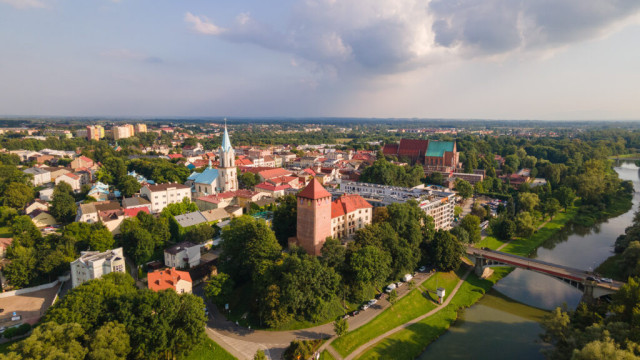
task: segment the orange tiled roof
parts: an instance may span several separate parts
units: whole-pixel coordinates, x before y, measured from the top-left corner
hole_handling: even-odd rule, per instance
[[[331,194],[326,190],[324,188],[318,181],[315,177],[297,196],[302,198],[313,199],[313,200],[327,197],[331,197]]]
[[[175,290],[178,281],[183,280],[190,282],[192,282],[191,276],[188,272],[175,270],[175,268],[170,269],[158,270],[148,273],[148,288],[154,291],[158,291],[162,290],[171,289]]]
[[[374,207],[358,194],[351,194],[347,195],[344,195],[332,202],[332,218],[344,215],[355,211],[361,209],[371,208]]]

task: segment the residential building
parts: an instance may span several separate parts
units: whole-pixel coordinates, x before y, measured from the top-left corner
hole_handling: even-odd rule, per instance
[[[104,252],[92,251],[85,251],[81,252],[81,257],[71,263],[71,271],[72,287],[74,288],[87,281],[99,278],[106,274],[114,272],[125,273],[125,263],[122,248],[112,249]]]
[[[164,261],[166,266],[173,268],[188,268],[197,266],[200,262],[200,245],[197,245],[190,242],[181,242],[170,247],[164,250]]]
[[[120,205],[117,201],[100,201],[96,202],[82,204],[84,203],[79,204],[75,221],[80,222],[93,223],[101,221],[101,213],[105,215],[123,210]]]
[[[63,167],[42,167],[42,169],[44,169],[50,172],[51,180],[53,182],[55,182],[56,178],[66,173],[68,173],[72,172],[69,168]]]
[[[389,205],[393,203],[403,203],[411,199],[417,201],[421,209],[435,220],[435,229],[449,229],[454,219],[455,196],[455,192],[443,187],[433,186],[428,187],[421,185],[411,188],[347,181],[343,180],[339,190],[330,190],[335,198],[343,194],[359,194],[375,207]]]
[[[133,129],[132,125],[123,125],[119,126],[114,126],[111,131],[112,131],[113,136],[114,140],[124,139],[133,136]]]
[[[288,184],[274,184],[270,182],[264,182],[254,186],[254,190],[257,192],[261,192],[266,194],[270,197],[277,198],[284,196],[286,191],[292,187]]]
[[[136,123],[135,126],[135,133],[146,133],[147,131],[147,125],[143,123]]]
[[[42,228],[58,224],[53,216],[49,212],[44,210],[37,209],[28,214],[35,226],[39,228]]]
[[[39,191],[39,199],[45,201],[49,202],[52,201],[53,196],[54,188],[47,188]]]
[[[333,238],[340,239],[350,238],[354,235],[356,231],[372,223],[373,214],[373,206],[360,196],[356,194],[344,195],[335,200],[331,204],[331,235]]]
[[[45,201],[38,199],[36,199],[33,201],[25,207],[25,214],[28,215],[34,211],[36,210],[47,211],[49,210],[49,203]]]
[[[168,269],[162,269],[147,273],[148,287],[149,289],[157,292],[163,290],[171,289],[179,294],[188,293],[192,293],[192,280],[189,272],[176,270],[175,267]]]
[[[33,175],[32,182],[33,186],[39,186],[51,182],[51,173],[44,168],[34,167],[23,170],[24,173]]]
[[[199,225],[207,222],[207,219],[198,211],[174,216],[174,218],[179,225],[183,228]]]
[[[151,205],[150,201],[142,197],[132,197],[130,198],[123,198],[122,203],[122,207],[125,209],[146,208],[150,213],[151,211]]]
[[[185,185],[174,183],[164,183],[166,184],[147,185],[143,186],[140,191],[141,195],[151,202],[151,213],[159,213],[169,204],[181,202],[184,198],[191,199],[191,187]]]
[[[90,169],[94,167],[94,165],[95,165],[93,160],[85,156],[80,156],[70,162],[70,168],[75,171],[76,169],[81,168],[86,168]]]
[[[199,143],[198,143],[194,146],[192,146],[188,145],[183,147],[182,150],[182,154],[186,157],[190,157],[200,155],[204,153],[205,152],[203,146]]]
[[[60,182],[64,182],[70,185],[72,189],[76,192],[80,191],[82,184],[82,180],[80,176],[75,174],[76,173],[66,173],[56,178],[55,183],[57,186]]]
[[[89,141],[94,140],[100,140],[100,128],[102,128],[103,127],[91,126],[91,125],[86,127],[87,131],[87,138]]]

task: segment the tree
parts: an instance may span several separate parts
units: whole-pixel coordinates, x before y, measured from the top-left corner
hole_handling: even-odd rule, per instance
[[[4,191],[3,198],[3,205],[6,206],[21,210],[30,202],[34,199],[34,192],[32,187],[22,183],[14,183],[9,184]]]
[[[350,273],[350,277],[354,283],[360,285],[367,284],[380,285],[386,280],[389,275],[391,270],[390,266],[391,260],[389,254],[382,249],[373,245],[361,246],[357,251],[350,251],[347,258],[347,267]]]
[[[73,194],[73,190],[71,189],[70,185],[65,182],[60,182],[54,189],[50,210],[52,216],[58,221],[64,223],[69,223],[75,220],[77,208]]]
[[[444,181],[443,175],[439,172],[435,171],[436,172],[433,172],[425,179],[427,184],[440,185],[442,185]]]
[[[59,324],[51,322],[47,322],[35,328],[31,336],[19,342],[12,346],[11,353],[15,356],[19,356],[23,359],[43,360],[48,359],[58,359],[81,360],[85,358],[87,350],[82,344],[83,337],[85,332],[80,325],[75,323]]]
[[[535,225],[535,221],[532,215],[528,212],[520,212],[516,217],[515,224],[516,222],[516,231],[519,236],[524,237],[529,237],[534,233],[536,229]]]
[[[254,356],[253,360],[267,360],[267,358],[263,350],[258,350]]]
[[[292,360],[307,359],[313,355],[313,345],[312,341],[308,340],[293,340],[288,348],[284,352],[283,356],[285,360]]]
[[[124,325],[114,321],[106,323],[99,328],[94,334],[89,346],[90,350],[87,357],[92,360],[105,360],[118,359],[122,360],[126,359],[131,350],[130,339],[128,334]]]
[[[215,235],[215,231],[211,225],[207,224],[201,224],[190,228],[184,235],[184,240],[189,241],[196,244],[201,244],[209,240],[213,239]]]
[[[481,239],[480,219],[474,215],[466,215],[460,222],[459,226],[465,230],[468,234],[470,243],[478,243]]]
[[[15,287],[19,288],[28,286],[30,283],[37,275],[35,271],[37,264],[37,254],[35,249],[31,247],[24,247],[19,245],[15,245],[10,249],[9,256],[11,262],[4,267],[3,272],[11,284]]]
[[[288,239],[296,235],[297,227],[297,203],[295,195],[287,195],[279,199],[279,205],[274,211],[273,216],[272,227],[281,247],[286,248],[288,244]]]
[[[136,227],[125,233],[123,231],[123,241],[124,249],[128,256],[138,265],[144,264],[150,260],[153,254],[155,247],[155,243],[150,233],[144,229],[139,227]]]
[[[458,193],[459,195],[465,199],[470,198],[473,194],[473,189],[472,185],[468,182],[462,179],[456,179],[455,184],[455,188],[454,188]]]
[[[560,204],[566,211],[568,207],[572,206],[575,200],[576,196],[574,191],[571,188],[564,186],[559,187],[554,193],[554,197],[558,200]]]
[[[185,197],[181,202],[169,204],[161,211],[161,216],[167,218],[188,213],[198,211],[197,205],[189,199]]]
[[[327,266],[338,270],[342,268],[345,261],[346,251],[346,247],[341,244],[340,240],[335,239],[331,238],[327,238],[323,245],[320,258],[321,262]]]
[[[218,273],[218,275],[210,279],[206,284],[204,289],[205,295],[208,299],[219,306],[222,306],[228,302],[233,291],[235,285],[233,281],[230,276],[224,273]]]
[[[454,217],[459,217],[462,213],[464,211],[463,208],[457,205],[455,205],[454,208]]]
[[[336,336],[340,337],[347,333],[348,331],[349,325],[346,318],[340,318],[336,320],[335,320],[333,326],[334,324],[334,331],[336,335]]]
[[[471,214],[479,218],[479,219],[483,219],[487,216],[487,212],[485,208],[481,206],[477,203],[474,203],[472,207]]]
[[[396,303],[398,299],[398,295],[396,289],[393,289],[389,294],[388,300],[389,302],[392,306]]]
[[[461,258],[464,253],[464,249],[462,245],[449,231],[437,230],[430,245],[432,261],[436,268],[442,271],[449,271],[458,269],[461,263]]]
[[[135,194],[139,192],[141,188],[141,185],[134,176],[127,175],[122,178],[118,184],[118,187],[124,197],[131,197]]]
[[[493,235],[499,239],[505,241],[511,240],[515,236],[516,232],[516,224],[510,219],[505,216],[501,216],[494,219],[490,222],[490,227]]]
[[[101,224],[94,224],[98,226],[92,226],[92,230],[89,236],[88,241],[89,249],[102,252],[113,248],[114,241],[113,236],[109,230],[105,226]]]
[[[254,276],[263,273],[270,262],[276,259],[280,254],[281,248],[277,241],[274,233],[263,220],[257,220],[249,216],[244,216],[233,218],[228,226],[223,229],[222,238],[222,253],[220,257],[220,267],[222,271],[228,274],[238,283],[242,283],[250,279]]]
[[[259,183],[259,177],[255,174],[249,171],[245,171],[247,172],[241,173],[238,177],[238,181],[242,186],[242,187],[247,189],[251,189],[256,185]],[[240,173],[240,171],[237,172]]]
[[[560,205],[559,201],[555,198],[549,197],[543,204],[543,209],[545,214],[550,216],[551,221],[553,218],[557,213],[560,209]]]
[[[522,211],[531,212],[537,207],[539,203],[539,199],[537,194],[531,193],[520,193],[518,196],[518,201],[520,208]]]
[[[23,246],[28,247],[34,247],[36,243],[42,236],[38,229],[32,221],[30,217],[26,215],[22,215],[14,218],[10,228],[13,236],[14,241]]]
[[[602,341],[598,340],[590,342],[581,349],[574,349],[571,360],[598,360],[607,359],[630,360],[637,360],[638,358],[633,351],[626,350],[620,348],[620,345],[616,344],[613,339],[606,337]]]

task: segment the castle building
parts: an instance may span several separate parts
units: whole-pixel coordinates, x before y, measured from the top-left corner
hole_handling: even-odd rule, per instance
[[[303,248],[308,253],[316,256],[321,255],[322,248],[327,238],[332,237],[338,239],[344,239],[352,237],[356,231],[372,223],[373,206],[357,194],[346,195],[332,201],[332,195],[314,178],[304,189],[297,194],[297,237],[289,241]]]

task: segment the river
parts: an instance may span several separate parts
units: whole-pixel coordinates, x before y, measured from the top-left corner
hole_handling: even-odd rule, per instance
[[[418,359],[485,359],[489,360],[510,359],[538,360],[544,358],[541,352],[542,345],[539,341],[539,334],[543,331],[539,323],[540,319],[544,312],[538,309],[551,310],[565,303],[571,308],[575,308],[581,299],[581,292],[558,280],[539,274],[519,269],[515,270],[499,281],[490,292],[477,303],[462,313],[459,319],[449,330],[429,347]],[[636,191],[633,198],[633,208],[626,213],[588,228],[577,226],[570,226],[557,233],[542,245],[533,256],[541,260],[582,269],[592,270],[613,254],[613,246],[617,237],[632,223],[633,215],[640,203],[640,178],[637,166],[631,162],[625,162],[614,168],[621,179],[633,181]]]

